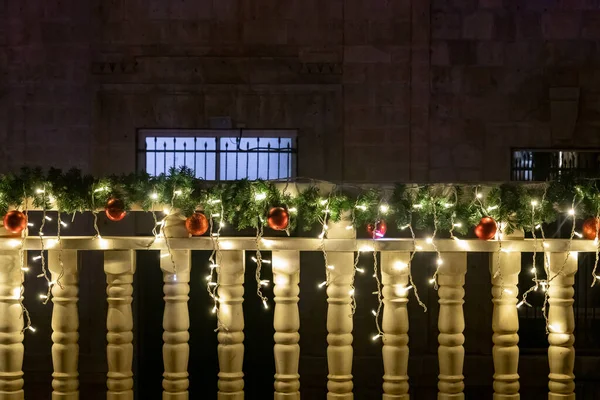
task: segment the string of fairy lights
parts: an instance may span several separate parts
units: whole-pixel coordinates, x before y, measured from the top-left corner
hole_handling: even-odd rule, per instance
[[[407,262],[396,262],[394,271],[408,276],[407,284],[395,286],[394,295],[401,297],[412,291],[418,304],[427,312],[427,306],[421,301],[412,273],[413,260],[416,254],[424,250],[417,242],[412,214],[427,210],[433,230],[425,239],[435,254],[434,268],[429,282],[436,291],[439,287],[438,276],[444,260],[437,246],[438,234],[445,225],[451,239],[456,241],[460,248],[468,250],[468,242],[456,232],[473,223],[461,221],[459,193],[454,186],[449,195],[412,197],[415,202],[406,206],[407,217],[399,230],[409,229],[413,245]],[[555,331],[548,321],[547,313],[549,296],[548,289],[552,281],[562,274],[570,257],[575,256],[571,250],[572,239],[585,236],[576,230],[576,215],[581,202],[588,196],[578,186],[566,212],[572,223],[564,262],[555,272],[551,272],[547,241],[543,226],[544,219],[540,215],[548,212],[548,185],[544,185],[541,197],[529,200],[528,220],[527,225],[532,236],[532,285],[523,292],[515,307],[532,306],[527,297],[533,292],[540,290],[545,294],[542,307],[547,333]],[[39,261],[41,272],[37,277],[46,279],[48,290],[38,296],[45,305],[51,298],[54,285],[63,288],[61,281],[63,275],[61,229],[69,225],[61,219],[61,208],[56,206],[57,200],[44,184],[34,191],[41,205],[42,217],[38,233],[41,246],[40,254],[32,257],[32,261]],[[228,330],[219,317],[220,300],[219,293],[222,257],[220,242],[221,230],[229,219],[222,190],[218,196],[209,197],[206,201],[207,219],[202,211],[196,211],[194,216],[205,220],[212,244],[212,251],[209,260],[209,273],[206,277],[208,294],[213,301],[211,312],[217,315],[217,330]],[[481,240],[495,239],[498,243],[492,277],[499,282],[502,294],[516,295],[504,287],[500,253],[512,251],[503,246],[503,239],[510,227],[510,222],[498,221],[488,217],[504,207],[502,196],[485,194],[481,187],[475,186],[472,201],[465,203],[483,217],[475,232]],[[251,258],[255,265],[256,294],[266,310],[270,301],[262,291],[271,281],[262,278],[262,268],[272,262],[261,253],[267,213],[271,219],[272,194],[265,190],[258,190],[252,187],[251,193],[255,215],[255,255]],[[161,219],[157,217],[156,205],[165,204],[166,195],[157,188],[146,196],[155,225],[152,231],[153,242],[164,240],[167,251],[160,257],[169,257],[172,266],[171,277],[173,282],[177,282],[177,267],[166,229],[170,218],[179,212],[178,199],[191,193],[189,188],[178,188],[173,186]],[[391,206],[388,195],[383,195],[376,201],[362,201],[360,197],[346,209],[350,214],[350,223],[345,229],[354,230],[354,240],[358,227],[365,221],[358,216],[369,211],[373,221],[366,228],[373,241],[384,238],[387,230],[385,219],[399,208],[398,203]],[[316,219],[321,229],[318,237],[324,262],[325,280],[317,285],[326,289],[332,282],[331,276],[337,265],[330,264],[326,248],[331,222],[341,219],[338,198],[334,196],[335,187],[327,197],[317,197],[314,207],[319,210]],[[356,312],[357,306],[355,281],[356,273],[364,273],[365,269],[359,265],[361,253],[371,252],[373,256],[373,276],[376,284],[377,308],[372,310],[377,332],[372,338],[376,340],[385,335],[380,323],[383,300],[378,254],[375,245],[357,248],[353,260],[352,274],[348,292],[351,316]],[[95,239],[103,241],[97,222],[96,197],[113,192],[107,184],[95,184],[90,187]],[[600,223],[600,202],[596,202],[593,236],[595,247],[595,257],[592,287],[596,283],[600,249],[598,234]],[[291,215],[303,214],[302,205],[288,200],[284,207],[285,227],[280,221],[277,230],[285,230],[289,236]],[[23,200],[26,228],[21,231],[20,251],[22,275],[31,269],[25,265],[25,240],[32,225],[28,220],[27,200]],[[48,214],[47,204],[58,210],[56,239],[45,240],[44,228],[54,220]],[[59,272],[53,276],[48,267],[44,251],[58,246]],[[25,317],[24,330],[35,332],[27,309],[23,303],[24,289],[22,284],[15,292]],[[114,221],[120,220],[125,216],[124,204],[110,210],[106,207],[107,216]],[[540,242],[544,258],[542,275],[535,264]],[[187,229],[196,236],[198,231]],[[585,237],[590,239],[590,233],[586,232]],[[24,189],[25,199],[29,196]]]

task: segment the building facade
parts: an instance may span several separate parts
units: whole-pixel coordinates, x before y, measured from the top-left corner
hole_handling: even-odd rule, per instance
[[[141,129],[182,130],[214,129],[221,127],[261,130],[294,130],[297,134],[297,175],[330,181],[372,183],[510,181],[513,149],[596,149],[600,144],[600,0],[258,0],[172,0],[0,1],[0,138],[0,170],[5,173],[27,165],[64,168],[78,167],[94,174],[129,173],[137,168],[138,136]],[[477,323],[482,318],[491,321],[488,260],[470,256],[466,286],[466,384],[474,398],[491,398],[491,325]],[[414,307],[411,318],[411,381],[425,400],[436,393],[436,292],[427,290],[432,311],[425,315]],[[81,368],[82,389],[103,398],[104,320],[82,319]],[[317,396],[324,390],[326,365],[324,346],[314,345],[325,335],[323,324],[302,319],[303,355],[301,370],[303,388]],[[358,369],[375,371],[373,375],[356,373],[357,399],[368,399],[380,386],[379,348],[371,343],[355,344]],[[524,399],[544,398],[547,372],[545,357],[534,352],[524,356],[521,370]],[[86,315],[105,312],[104,293],[102,269],[82,274],[81,307]],[[44,349],[51,343],[29,340],[33,354],[26,365],[30,388],[46,388],[51,365]],[[598,358],[581,358],[575,372],[583,386],[599,377],[592,367]],[[370,307],[356,316],[356,336],[370,336]],[[307,315],[324,315],[325,299],[317,298],[301,305]],[[319,273],[305,272],[312,281]],[[41,320],[50,311],[38,310]]]

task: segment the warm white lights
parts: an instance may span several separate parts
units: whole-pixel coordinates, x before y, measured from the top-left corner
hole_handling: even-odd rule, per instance
[[[263,302],[262,300],[264,308],[267,309],[269,308],[268,305],[267,301],[263,299]]]
[[[379,334],[375,335],[372,337],[373,342],[374,341],[378,340],[381,336],[380,334]]]
[[[259,282],[261,286],[265,286],[265,287],[269,286],[270,282],[269,280],[260,280],[260,282]]]
[[[376,310],[372,309],[371,312],[373,316],[377,316],[377,314]]]
[[[96,189],[93,191],[97,193],[98,192],[108,191],[107,190],[109,189],[106,187],[100,187]]]
[[[389,206],[385,204],[382,204],[380,207],[380,211],[384,214],[386,214],[389,210]]]
[[[494,205],[487,208],[488,211],[492,211],[498,208],[500,206],[496,205]]]
[[[421,204],[414,204],[413,207],[414,208],[418,209],[423,208],[423,205]]]
[[[175,190],[173,193],[178,196],[182,195],[182,191],[180,190]]]
[[[165,215],[169,215],[170,213],[170,209],[168,207],[164,207],[166,208],[163,208],[163,212]]]
[[[42,258],[42,256],[40,255],[39,256],[35,256],[31,258],[33,259],[31,260],[36,261]]]
[[[443,260],[440,258],[438,258],[437,261],[437,265],[439,266],[443,265]]]
[[[455,223],[453,225],[454,227],[458,227],[458,228],[462,227],[462,223],[460,222]]]
[[[326,205],[328,202],[328,200],[326,199],[324,199],[320,201],[320,205]]]
[[[151,193],[150,196],[150,198],[153,200],[157,200],[159,196],[158,195],[158,194],[154,192],[155,193]]]
[[[367,209],[368,208],[364,205],[357,205],[356,208],[362,211],[366,211]]]
[[[575,215],[575,211],[572,207],[568,212],[569,215],[573,216]]]
[[[40,188],[38,188],[37,190],[36,188],[36,193],[39,194],[45,193],[45,190]]]
[[[398,261],[394,263],[394,269],[398,271],[401,271],[408,267],[408,264],[404,262],[400,261]]]
[[[20,269],[24,272],[29,272],[30,268],[28,267],[23,267]]]
[[[44,299],[42,300],[48,299],[48,296],[44,294],[40,294],[39,297],[40,299]]]
[[[290,208],[287,210],[291,213],[295,213],[297,212],[297,208],[295,207],[291,207],[293,208]]]
[[[267,194],[263,192],[262,192],[255,194],[255,200],[258,201],[262,201],[266,199],[267,198]]]
[[[357,271],[361,273],[365,273],[365,270],[363,268],[357,267],[356,270]]]
[[[480,199],[484,196],[480,193],[477,193],[476,196],[479,200]]]
[[[323,288],[327,283],[327,281],[325,281],[321,282],[319,285],[318,283],[318,288]]]
[[[335,268],[335,266],[333,265],[329,265],[328,264],[327,269],[332,270],[336,269]]]
[[[52,221],[52,218],[48,216],[43,217],[48,221]]]
[[[536,207],[538,204],[539,203],[535,200],[532,200],[531,203],[532,207]]]
[[[353,296],[355,293],[355,289],[350,289],[352,290],[349,290],[348,294],[351,296]]]
[[[68,225],[67,223],[61,220],[60,223],[62,226],[66,228]]]
[[[426,243],[428,244],[432,244],[433,242],[433,238],[429,237],[426,238]]]
[[[36,329],[32,326],[28,326],[27,329],[34,333],[36,332]]]

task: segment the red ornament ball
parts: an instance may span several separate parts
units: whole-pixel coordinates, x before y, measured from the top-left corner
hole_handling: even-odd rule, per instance
[[[387,231],[387,225],[385,221],[384,220],[380,220],[375,223],[369,223],[367,226],[367,232],[375,239],[383,238],[385,235]]]
[[[4,217],[3,221],[5,229],[12,233],[17,234],[22,232],[27,226],[27,216],[23,212],[16,210],[12,210],[7,213]]]
[[[483,217],[480,222],[475,228],[475,233],[478,238],[482,240],[488,240],[492,239],[495,235],[497,230],[497,226],[496,222],[493,218],[489,217]]]
[[[207,232],[209,225],[207,217],[200,211],[196,211],[196,212],[186,219],[185,225],[187,230],[191,235],[196,236],[200,236]]]
[[[272,229],[281,231],[287,229],[289,222],[289,212],[285,208],[281,207],[274,207],[269,210],[267,222],[269,227]]]
[[[107,218],[113,221],[121,221],[126,215],[125,207],[123,201],[117,198],[110,198],[107,202],[105,206],[105,211]]]
[[[582,230],[583,234],[586,239],[593,240],[596,238],[596,234],[597,230],[600,230],[600,219],[593,217],[592,217],[585,220],[583,226]]]

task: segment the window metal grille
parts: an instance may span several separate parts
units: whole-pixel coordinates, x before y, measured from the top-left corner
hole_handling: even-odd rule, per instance
[[[558,178],[565,175],[581,177],[599,177],[600,173],[600,150],[543,150],[521,149],[512,151],[511,174],[511,180],[516,181],[544,181]]]
[[[138,166],[153,176],[168,173],[169,169],[185,166],[191,169],[197,178],[214,181],[248,179],[278,180],[296,177],[297,150],[295,132],[291,131],[256,131],[234,130],[202,131],[169,131],[147,130],[140,133],[138,141]]]

